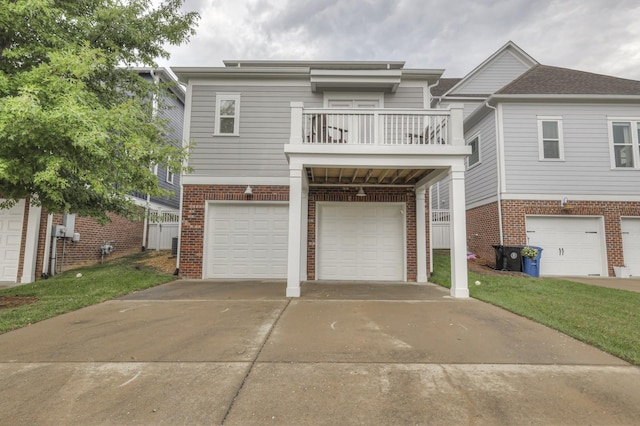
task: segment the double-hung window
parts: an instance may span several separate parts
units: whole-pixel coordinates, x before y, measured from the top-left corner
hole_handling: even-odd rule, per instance
[[[563,134],[562,121],[562,117],[538,117],[538,131],[539,153],[539,160],[543,161],[552,160],[560,161],[564,160]]]
[[[609,131],[611,162],[611,167],[616,169],[640,168],[640,119],[633,120],[615,119],[609,120]]]
[[[467,160],[467,168],[470,168],[477,164],[479,164],[481,160],[480,155],[480,137],[481,136],[477,135],[467,141],[467,145],[471,147],[472,151]]]
[[[238,136],[239,134],[239,122],[240,100],[240,94],[234,93],[216,93],[216,100],[215,125],[215,135]]]

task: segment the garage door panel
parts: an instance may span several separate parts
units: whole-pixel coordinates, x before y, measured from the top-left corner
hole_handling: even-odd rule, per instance
[[[317,265],[318,279],[357,280],[404,280],[404,218],[401,213],[403,206],[398,204],[345,203],[322,205],[318,207],[318,220]]]
[[[18,267],[22,234],[23,220],[25,206],[23,199],[9,209],[0,209],[0,282],[17,282]],[[5,200],[0,198],[0,202]]]
[[[601,230],[601,219],[596,217],[547,217],[529,216],[527,220],[527,244],[544,248],[540,264],[540,275],[603,275],[603,234]]]
[[[631,275],[636,277],[640,276],[640,218],[621,218],[621,225],[624,261],[626,267],[627,266],[630,270]]]
[[[288,206],[283,204],[274,205],[268,204],[211,204],[208,213],[208,222],[206,241],[207,255],[204,274],[205,278],[234,278],[245,279],[286,278],[287,260]]]

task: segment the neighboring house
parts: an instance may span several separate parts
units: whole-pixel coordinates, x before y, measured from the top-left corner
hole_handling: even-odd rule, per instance
[[[140,251],[142,247],[157,248],[164,242],[163,248],[172,248],[166,242],[168,236],[177,236],[177,219],[159,226],[157,217],[178,217],[180,190],[180,175],[155,167],[161,186],[172,191],[174,195],[167,198],[156,198],[134,193],[134,198],[141,207],[140,221],[130,221],[115,215],[110,215],[111,223],[101,226],[92,219],[73,215],[50,215],[42,208],[29,205],[28,200],[22,200],[10,209],[0,210],[0,283],[29,283],[42,276],[49,276],[56,272],[87,264],[95,264],[106,258],[112,258]],[[170,84],[170,92],[164,101],[172,107],[163,112],[171,124],[172,131],[167,136],[167,140],[181,141],[184,112],[184,90],[165,69],[136,68],[143,77]],[[113,252],[102,255],[102,245],[112,246]],[[147,225],[145,209],[151,212],[152,221]],[[59,233],[66,224],[66,234]]]
[[[463,105],[431,109],[430,88],[441,78],[442,70],[406,69],[403,62],[260,61],[226,61],[223,68],[172,68],[179,79],[187,84],[184,140],[193,141],[189,162],[192,173],[183,177],[179,272],[184,279],[287,279],[286,296],[299,297],[302,280],[427,281],[430,268],[428,224],[428,186],[449,175],[452,254],[452,296],[468,297],[467,277],[464,184],[465,159],[472,150],[463,143]]]
[[[447,79],[432,90],[435,105],[442,107],[452,102],[465,102],[465,139],[472,152],[468,159],[466,178],[467,236],[469,249],[487,259],[494,259],[493,244],[538,246],[544,248],[540,266],[542,275],[588,275],[613,276],[615,267],[626,265],[636,277],[640,275],[640,82],[539,64],[514,44],[510,42],[462,79]],[[446,185],[438,184],[431,191],[446,192]]]

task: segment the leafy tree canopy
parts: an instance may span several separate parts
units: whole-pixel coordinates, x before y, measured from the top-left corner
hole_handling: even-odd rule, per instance
[[[135,192],[157,196],[168,195],[159,188],[157,178],[150,169],[150,164],[159,164],[179,174],[185,154],[180,140],[167,144],[168,125],[159,114],[153,114],[152,94],[168,94],[166,89],[143,78],[127,68],[135,66],[155,67],[155,58],[169,58],[164,46],[183,44],[193,34],[199,15],[182,11],[183,0],[167,0],[156,6],[149,0],[0,0],[0,197],[7,199],[0,207],[6,207],[23,198],[30,198],[32,203],[44,206],[51,213],[76,213],[107,221],[106,211],[129,216],[134,210],[129,194]],[[157,108],[167,108],[161,101]]]

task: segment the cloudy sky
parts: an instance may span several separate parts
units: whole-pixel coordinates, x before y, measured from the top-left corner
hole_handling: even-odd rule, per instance
[[[403,60],[410,68],[445,68],[445,77],[462,77],[509,40],[513,41],[540,63],[640,80],[640,1],[636,0],[185,0],[184,10],[198,11],[201,16],[196,35],[187,45],[171,48],[172,58],[168,61],[160,61],[161,66],[222,66],[223,59],[372,60]]]

